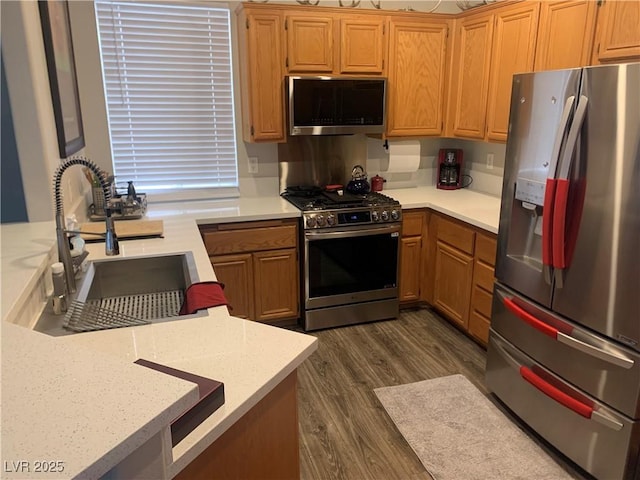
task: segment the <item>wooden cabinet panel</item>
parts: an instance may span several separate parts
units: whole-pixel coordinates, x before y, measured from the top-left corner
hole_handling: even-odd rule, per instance
[[[254,228],[250,232],[243,230],[229,230],[207,231],[203,232],[204,241],[209,255],[218,255],[230,253],[251,252],[267,250],[278,248],[296,247],[297,241],[297,230],[296,225],[285,225],[272,227]]]
[[[545,1],[541,3],[540,18],[538,29],[535,63],[535,71],[574,68],[588,65],[591,57],[591,50],[595,27],[596,9],[596,2],[586,0],[572,1]]]
[[[477,286],[474,286],[472,296],[472,310],[480,313],[487,318],[491,318],[492,298],[492,294]]]
[[[385,17],[348,15],[340,18],[340,73],[352,74],[357,73],[382,73],[384,66],[385,39],[384,35]]]
[[[401,232],[402,237],[415,236],[421,236],[423,232],[423,228],[425,216],[425,213],[422,211],[404,211],[403,214]]]
[[[513,74],[533,71],[539,8],[539,2],[523,2],[523,3],[497,10],[495,14],[495,26],[493,38],[491,69],[488,98],[487,119],[487,138],[491,140],[505,142],[507,137],[511,97],[511,88]]]
[[[437,223],[437,236],[438,240],[446,243],[470,255],[473,255],[474,249],[474,243],[475,233],[469,228],[444,218],[445,217],[439,216]]]
[[[274,13],[253,12],[249,9],[241,12],[238,18],[242,101],[243,137],[246,142],[277,141],[284,141],[285,137],[282,44],[282,22],[281,15]]]
[[[262,321],[298,317],[299,310],[298,293],[298,263],[296,249],[287,249],[253,253],[256,297],[255,298],[255,320]]]
[[[229,310],[231,315],[242,318],[250,319],[254,317],[254,302],[253,279],[252,254],[240,254],[237,255],[212,256],[210,259],[215,271],[217,279],[225,285],[224,292],[230,306]]]
[[[299,433],[297,395],[297,371],[295,370],[236,422],[180,472],[175,476],[176,480],[217,480],[240,479],[300,479]]]
[[[473,266],[473,257],[453,248],[438,240],[436,244],[434,300],[435,306],[441,309],[453,320],[466,329],[468,325],[468,320],[471,290]]]
[[[207,225],[200,226],[201,235],[218,279],[226,285],[225,293],[232,307],[232,315],[259,321],[284,323],[299,318],[299,278],[297,234],[298,220],[287,219],[279,220]]]
[[[450,93],[449,124],[453,135],[463,137],[483,139],[486,131],[486,115],[493,30],[493,15],[483,15],[463,18],[455,21],[455,42]]]
[[[409,237],[401,239],[400,270],[399,293],[399,302],[418,301],[420,297],[421,267],[421,259],[422,241],[421,237]]]
[[[486,346],[488,343],[489,338],[490,320],[487,318],[481,315],[476,311],[471,311],[469,319],[469,325],[468,330],[471,335],[482,343]]]
[[[474,285],[477,285],[489,292],[493,292],[494,274],[494,269],[490,266],[480,261],[476,261],[473,278]]]
[[[596,62],[612,62],[628,60],[637,60],[640,56],[640,1],[606,0],[598,12],[596,48],[594,54]]]
[[[387,136],[441,135],[443,128],[443,108],[445,96],[445,84],[448,24],[446,20],[439,21],[431,20],[417,20],[410,21],[394,18],[390,22],[388,81]]]
[[[328,15],[315,15],[310,13],[303,15],[288,15],[286,19],[287,41],[287,71],[291,73],[321,72],[330,73],[334,71],[334,19]]]
[[[496,252],[497,246],[497,241],[495,236],[490,236],[483,234],[478,233],[476,236],[475,254],[478,259],[491,266],[495,265]]]

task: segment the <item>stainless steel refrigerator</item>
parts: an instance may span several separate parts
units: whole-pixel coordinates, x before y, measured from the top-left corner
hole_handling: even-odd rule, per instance
[[[640,478],[640,201],[640,63],[514,75],[498,240],[496,275],[486,375],[487,385],[514,413],[571,460],[596,477],[601,479]]]

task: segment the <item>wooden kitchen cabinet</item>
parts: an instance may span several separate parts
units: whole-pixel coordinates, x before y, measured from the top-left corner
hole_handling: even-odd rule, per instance
[[[574,68],[589,65],[596,21],[597,2],[587,0],[571,1],[545,1],[541,2],[534,71]]]
[[[536,45],[538,18],[540,6],[538,2],[522,2],[522,3],[502,8],[496,11],[490,72],[487,113],[487,140],[492,141],[506,142],[508,130],[511,96],[512,77],[515,73],[533,72]]]
[[[253,265],[252,254],[247,254],[212,256],[209,258],[216,273],[217,278],[225,284],[225,288],[224,293],[231,307],[231,315],[238,317],[248,319],[254,318],[254,290],[252,287],[254,275],[253,274]]]
[[[472,292],[468,330],[471,335],[486,346],[488,342],[491,314],[492,299],[494,280],[494,271],[496,255],[496,249],[497,243],[495,235],[478,233],[476,235]]]
[[[426,213],[424,210],[410,211],[403,212],[402,228],[401,233],[399,280],[399,301],[403,304],[415,303],[421,300],[422,269],[423,249],[423,234],[425,225]]]
[[[407,136],[427,136],[440,135],[443,131],[447,57],[449,53],[448,40],[449,20],[417,17],[410,20],[405,17],[391,17],[389,24],[389,61],[388,70],[387,137]]]
[[[287,15],[285,21],[287,53],[286,62],[286,68],[289,73],[308,73],[312,72],[323,73],[333,73],[335,60],[334,39],[334,18],[327,14],[317,14],[305,12]]]
[[[428,303],[477,341],[486,346],[490,324],[496,250],[496,236],[490,233],[455,219],[433,212],[428,223],[429,238],[427,270],[431,274],[425,276],[424,287],[430,290],[425,297]]]
[[[341,15],[340,22],[340,66],[339,73],[346,74],[382,74],[384,70],[384,64],[386,48],[385,33],[386,17],[381,15],[374,16],[352,15]]]
[[[456,20],[453,61],[448,111],[448,130],[452,136],[506,142],[511,96],[511,82],[514,74],[533,71],[535,54],[539,9],[539,2],[519,2],[513,4],[492,6],[478,11],[465,13]]]
[[[285,26],[287,34],[287,49],[286,68],[289,73],[312,74],[382,74],[384,68],[385,46],[385,30],[386,16],[377,14],[365,15],[334,13],[325,9],[325,13],[318,13],[302,11],[286,15]]]
[[[597,24],[596,37],[594,43],[593,64],[606,63],[615,63],[627,61],[636,61],[640,59],[640,1],[606,0],[601,4],[597,16]]]
[[[489,78],[491,59],[491,49],[493,34],[494,18],[492,14],[467,16],[456,21],[451,79],[449,117],[449,128],[453,136],[469,138],[483,139],[486,132],[486,110],[489,85]]]
[[[472,281],[473,265],[473,257],[475,234],[473,230],[461,224],[447,219],[443,216],[437,216],[435,260],[434,306],[463,328],[467,330]]]
[[[255,320],[264,322],[284,318],[298,318],[299,291],[297,279],[298,265],[296,249],[289,249],[259,252],[253,254],[254,271],[255,279],[254,285],[255,291],[255,311],[254,316]],[[296,278],[291,277],[295,271]]]
[[[282,54],[282,14],[276,10],[272,12],[254,8],[250,5],[245,5],[238,11],[237,24],[239,49],[243,131],[243,139],[247,142],[285,142],[285,132],[284,69]]]
[[[218,280],[225,284],[225,294],[230,303],[232,315],[257,321],[281,324],[295,324],[299,316],[299,284],[298,249],[297,243],[298,233],[297,221],[292,219],[267,221],[208,225],[200,227],[202,237]]]

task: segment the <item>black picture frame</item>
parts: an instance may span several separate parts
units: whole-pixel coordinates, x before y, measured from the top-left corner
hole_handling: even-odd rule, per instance
[[[56,126],[60,158],[66,158],[84,147],[85,143],[78,89],[70,23],[69,8],[67,0],[38,0],[42,28],[49,80]]]

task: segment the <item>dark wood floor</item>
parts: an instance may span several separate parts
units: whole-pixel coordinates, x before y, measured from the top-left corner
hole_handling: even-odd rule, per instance
[[[298,394],[299,408],[301,463],[301,478],[305,480],[328,479],[427,479],[431,478],[386,413],[373,392],[374,388],[414,382],[459,373],[463,374],[482,391],[486,393],[483,379],[486,356],[485,350],[427,308],[404,311],[397,320],[387,321],[326,330],[313,333],[319,340],[319,348],[298,370],[299,389]]]
[[[343,480],[432,479],[410,447],[398,431],[373,392],[374,388],[408,383],[460,373],[469,379],[481,392],[488,393],[484,383],[486,351],[452,325],[430,309],[415,309],[402,312],[399,318],[395,320],[325,330],[311,333],[319,338],[319,349],[298,368],[301,480],[339,479]],[[576,479],[591,478],[560,456],[525,425],[519,424],[521,428]],[[496,406],[514,419],[494,398],[490,397]]]

